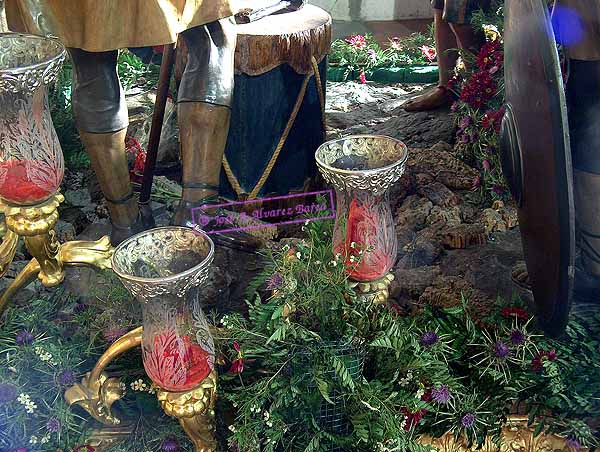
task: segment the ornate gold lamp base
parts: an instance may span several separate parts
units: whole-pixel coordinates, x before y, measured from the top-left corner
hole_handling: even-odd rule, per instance
[[[0,204],[0,209],[5,215],[6,232],[0,245],[0,277],[5,274],[14,258],[17,248],[19,238],[23,237],[27,249],[33,258],[23,269],[0,297],[0,314],[13,295],[22,287],[30,283],[37,276],[43,285],[47,287],[54,287],[61,283],[65,276],[65,266],[92,266],[101,269],[107,269],[111,267],[110,259],[113,251],[109,237],[104,237],[97,241],[73,241],[60,244],[57,239],[54,228],[59,217],[57,207],[64,199],[62,194],[56,193],[48,200],[38,205],[21,207],[4,204]]]
[[[371,302],[378,304],[383,304],[389,299],[389,287],[395,276],[390,272],[381,278],[377,280],[369,282],[363,282],[351,281],[350,285],[362,301]]]
[[[98,360],[93,370],[84,377],[82,381],[67,389],[65,399],[70,406],[78,405],[97,421],[108,427],[94,431],[92,438],[98,444],[109,445],[122,438],[127,428],[114,428],[123,422],[112,412],[112,405],[124,396],[125,392],[118,379],[108,377],[104,370],[116,358],[127,351],[141,345],[143,327],[138,327],[123,336],[113,343]],[[183,392],[170,392],[159,389],[157,395],[160,404],[167,415],[177,418],[193,444],[196,452],[215,452],[216,448],[214,416],[214,406],[216,398],[217,375],[214,370],[196,389]]]

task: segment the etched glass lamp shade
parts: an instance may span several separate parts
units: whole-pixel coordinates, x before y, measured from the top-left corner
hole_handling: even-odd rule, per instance
[[[159,387],[171,393],[196,389],[214,368],[215,355],[213,339],[209,330],[209,326],[201,307],[200,296],[201,289],[209,274],[214,254],[214,244],[206,234],[182,227],[162,227],[143,232],[124,241],[116,248],[112,259],[113,269],[124,285],[141,303],[143,317],[142,354],[145,370],[150,379]]]
[[[62,152],[52,121],[48,104],[48,86],[55,81],[65,57],[66,53],[64,46],[57,40],[33,35],[10,33],[0,33],[0,197],[4,202],[14,205],[32,205],[41,203],[50,197],[58,190],[64,174],[64,164]]]
[[[367,282],[379,279],[386,275],[394,265],[397,253],[397,242],[393,218],[389,201],[389,190],[399,180],[403,173],[408,154],[405,144],[390,137],[382,136],[361,135],[348,137],[327,142],[320,146],[316,153],[317,165],[326,182],[330,183],[336,191],[336,217],[334,229],[333,246],[336,256],[344,260],[349,276],[356,281]]]

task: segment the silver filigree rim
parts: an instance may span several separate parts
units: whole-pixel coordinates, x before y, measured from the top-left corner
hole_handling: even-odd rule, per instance
[[[204,232],[197,229],[193,229],[179,226],[165,226],[147,230],[137,234],[125,240],[116,247],[111,258],[112,268],[117,276],[129,282],[134,282],[142,284],[151,284],[175,282],[200,271],[212,262],[215,250],[214,243],[210,237]],[[169,276],[158,278],[148,278],[135,276],[118,270],[118,266],[116,259],[121,251],[132,242],[143,236],[154,234],[160,230],[165,231],[181,231],[187,233],[192,233],[203,238],[209,245],[209,251],[207,255],[201,262],[185,271]]]
[[[3,75],[12,75],[24,73],[37,70],[43,70],[54,61],[60,60],[66,58],[66,49],[62,43],[57,39],[53,37],[48,37],[32,34],[9,32],[0,33],[0,39],[7,38],[23,38],[32,40],[51,41],[57,44],[57,52],[45,59],[34,64],[12,68],[0,69],[0,77]]]
[[[328,141],[319,146],[315,154],[315,159],[318,166],[331,173],[344,174],[350,175],[357,174],[364,174],[366,175],[384,172],[405,164],[408,159],[408,149],[405,143],[396,139],[385,135],[365,134],[359,135],[351,135]],[[376,168],[361,170],[352,170],[337,168],[323,162],[320,157],[320,153],[324,148],[328,147],[337,142],[342,142],[350,140],[356,140],[358,139],[383,139],[397,143],[402,149],[403,156],[398,160],[390,164]]]

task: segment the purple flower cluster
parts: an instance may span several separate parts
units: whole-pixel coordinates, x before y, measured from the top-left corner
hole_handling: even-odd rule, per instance
[[[438,388],[434,388],[431,393],[433,401],[441,405],[446,404],[450,401],[451,397],[450,391],[447,385],[443,385]]]
[[[180,451],[180,447],[178,441],[174,438],[166,438],[163,442],[161,447],[163,452],[176,452]]]
[[[8,383],[0,383],[0,404],[5,403],[11,402],[17,398],[17,388],[15,385]]]
[[[520,330],[516,330],[511,331],[511,335],[510,340],[513,345],[521,345],[525,343],[526,339],[525,334]]]
[[[16,344],[20,346],[29,345],[34,341],[34,337],[32,333],[24,330],[24,331],[19,332],[16,336],[15,341]]]
[[[463,427],[469,429],[474,427],[476,418],[474,414],[470,413],[466,413],[461,419],[461,423]]]
[[[58,382],[60,386],[65,387],[73,385],[76,381],[76,375],[74,371],[70,369],[64,369],[58,376]]]
[[[61,428],[61,424],[59,420],[56,418],[51,418],[47,421],[46,426],[47,430],[52,433],[56,433],[60,432]]]
[[[269,290],[275,290],[281,287],[284,281],[282,275],[278,272],[276,272],[271,275],[267,281],[267,284],[266,289]]]
[[[497,342],[494,346],[494,356],[500,359],[503,359],[507,358],[510,353],[510,349],[509,348],[505,343],[501,342]]]
[[[439,337],[436,332],[432,331],[428,331],[423,334],[420,341],[422,345],[426,347],[430,347],[434,345],[439,341]]]

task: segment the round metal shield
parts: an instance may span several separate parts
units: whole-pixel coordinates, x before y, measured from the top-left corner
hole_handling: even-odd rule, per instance
[[[506,112],[502,121],[501,142],[503,169],[518,207],[524,254],[540,324],[549,335],[559,335],[564,331],[569,315],[574,271],[574,215],[572,173],[565,95],[556,45],[548,11],[544,0],[505,0],[505,70]]]

